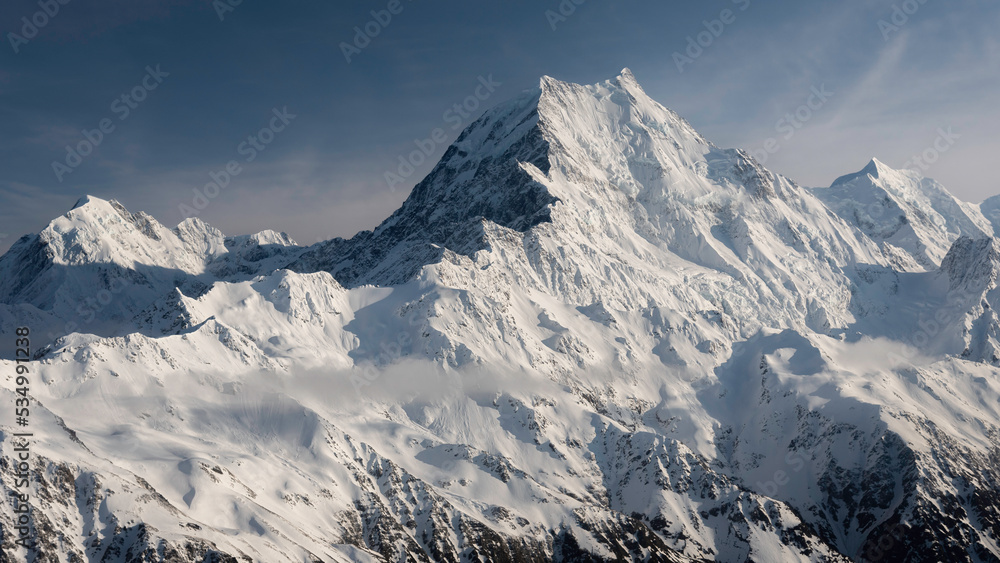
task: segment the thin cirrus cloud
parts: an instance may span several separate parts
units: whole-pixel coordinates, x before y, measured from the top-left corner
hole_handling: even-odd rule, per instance
[[[716,60],[694,70],[705,73],[684,92],[682,113],[720,145],[758,148],[766,138],[776,136],[776,122],[807,100],[811,86],[826,85],[835,96],[768,159],[767,166],[807,185],[824,186],[841,174],[862,168],[872,156],[899,168],[932,144],[940,127],[961,135],[954,147],[923,172],[942,181],[959,197],[975,203],[1000,191],[981,155],[999,147],[993,136],[998,120],[991,93],[1000,89],[996,41],[991,32],[1000,21],[1000,10],[968,2],[950,5],[926,3],[903,24],[884,35],[879,21],[891,24],[896,3],[888,2],[829,4],[805,17],[768,28],[753,24],[734,28],[728,58],[717,49]],[[734,88],[712,88],[722,78]],[[703,97],[693,95],[695,88],[706,91]]]
[[[272,109],[286,106],[299,117],[267,147],[200,216],[231,235],[271,228],[286,231],[303,244],[372,227],[391,213],[446,149],[445,142],[394,191],[383,178],[420,139],[443,127],[450,142],[461,132],[443,119],[444,112],[473,92],[481,76],[502,83],[479,111],[536,86],[542,74],[577,82],[604,81],[628,65],[651,95],[683,116],[718,145],[754,149],[773,136],[782,144],[765,165],[806,185],[827,185],[839,175],[861,169],[872,156],[898,167],[930,144],[939,127],[951,127],[962,137],[926,174],[941,181],[959,197],[974,202],[1000,191],[990,169],[1000,120],[992,102],[1000,85],[1000,47],[993,31],[1000,23],[1000,7],[975,0],[927,1],[886,41],[878,23],[891,19],[896,1],[868,0],[847,3],[726,0],[698,3],[628,1],[579,3],[573,14],[553,24],[546,11],[560,9],[557,0],[516,0],[497,6],[445,1],[431,5],[410,2],[349,65],[341,49],[370,18],[379,3],[238,4],[221,22],[211,3],[188,0],[112,0],[96,3],[72,0],[17,54],[0,44],[0,117],[7,127],[0,139],[0,225],[2,251],[20,234],[37,231],[85,193],[121,200],[128,208],[147,211],[170,226],[182,219],[178,206],[237,154],[238,145],[265,125]],[[50,166],[110,113],[110,103],[139,83],[147,66],[158,64],[171,75],[76,168],[59,182]],[[735,9],[737,18],[681,73],[672,57],[725,9]],[[776,132],[777,121],[803,104],[816,86],[835,93],[788,141]],[[3,30],[17,30],[20,19],[38,10],[37,0],[12,0],[0,16]]]
[[[954,39],[948,50],[928,49],[928,37],[937,37],[938,47],[950,38],[936,24],[914,22],[912,26],[900,30],[856,83],[849,88],[827,127],[816,129],[817,139],[802,148],[814,154],[836,154],[858,159],[876,156],[892,166],[902,167],[931,146],[942,130],[958,135],[955,145],[936,162],[920,169],[926,175],[941,180],[961,199],[977,202],[1000,191],[995,180],[982,159],[983,154],[1000,148],[993,132],[1000,123],[989,93],[1000,90],[1000,79],[996,72],[999,62],[996,52],[981,48],[993,40],[982,35],[972,34]],[[841,171],[829,170],[826,175],[831,178]],[[815,163],[815,170],[822,170],[822,163]]]

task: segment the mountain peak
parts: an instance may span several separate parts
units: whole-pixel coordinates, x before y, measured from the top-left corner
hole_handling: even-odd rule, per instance
[[[592,85],[584,85],[563,81],[553,77],[545,75],[540,78],[539,87],[543,93],[563,92],[567,90],[582,89],[593,91],[604,89],[612,91],[619,90],[645,98],[649,98],[632,71],[626,67],[615,77]]]
[[[800,189],[752,162],[741,151],[720,149],[701,136],[687,121],[646,94],[627,67],[618,76],[593,84],[578,84],[541,76],[540,88],[510,102],[498,104],[465,130],[429,175],[415,187],[400,209],[373,231],[362,233],[348,241],[334,241],[310,251],[291,268],[300,271],[328,270],[346,288],[365,284],[392,285],[410,281],[423,267],[440,261],[442,248],[468,256],[487,246],[481,225],[483,220],[522,234],[545,222],[553,225],[538,230],[558,231],[565,241],[612,240],[630,249],[650,244],[696,258],[691,249],[713,244],[719,261],[740,269],[746,266],[740,261],[758,254],[740,245],[784,244],[792,239],[750,221],[722,236],[708,225],[726,222],[748,210],[760,217],[781,215],[789,225],[806,224],[798,209],[790,210],[764,202],[768,197],[796,199]],[[851,250],[872,260],[879,260],[857,240]],[[822,211],[822,206],[816,201],[803,204]],[[686,231],[677,225],[689,219]],[[829,214],[820,220],[833,222]]]
[[[550,88],[566,83],[548,75],[542,75],[539,80],[539,87],[543,92]]]
[[[860,229],[872,239],[908,253],[920,268],[933,269],[938,267],[954,240],[961,235],[976,237],[992,236],[993,228],[976,207],[960,201],[938,183],[912,170],[896,170],[873,157],[861,171],[843,176],[834,181],[829,188],[816,189],[814,193],[837,214]],[[901,269],[911,268],[902,264],[896,264]]]
[[[897,171],[877,159],[873,157],[865,167],[860,171],[842,176],[836,179],[831,185],[831,187],[846,184],[858,178],[866,176],[870,176],[876,180],[888,173],[896,172]]]
[[[642,88],[635,76],[630,69],[626,67],[620,72],[616,79],[619,84],[624,88],[635,87],[641,90]]]
[[[864,170],[875,177],[879,177],[879,174],[887,170],[894,170],[888,166],[874,157],[873,157],[866,166]]]
[[[71,210],[79,208],[91,203],[91,201],[95,199],[100,199],[89,195],[84,195],[77,200],[75,204],[71,208]]]
[[[81,197],[76,201],[69,211],[85,208],[104,210],[120,207],[124,208],[117,200],[106,200],[102,198],[88,194]]]

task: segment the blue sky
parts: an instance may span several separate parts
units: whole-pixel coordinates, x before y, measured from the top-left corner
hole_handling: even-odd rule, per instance
[[[827,185],[837,176],[861,169],[873,155],[897,169],[936,144],[947,147],[925,171],[963,199],[974,202],[1000,192],[994,165],[999,148],[1000,113],[995,106],[1000,90],[1000,4],[991,0],[906,0],[805,1],[717,0],[703,2],[568,0],[453,1],[259,2],[228,0],[41,0],[5,0],[0,17],[0,132],[0,251],[25,232],[36,232],[85,194],[118,199],[133,211],[146,210],[170,227],[184,218],[178,206],[193,203],[195,189],[220,176],[231,160],[240,164],[228,185],[199,215],[230,235],[271,228],[285,231],[304,244],[369,228],[393,211],[464,127],[486,108],[536,86],[541,75],[587,84],[607,79],[629,66],[650,95],[683,116],[715,144],[759,151],[773,138],[765,165],[806,185]],[[384,174],[438,128],[445,130],[447,142],[433,142],[432,158],[392,190]],[[452,108],[476,93],[482,81],[493,81],[473,115]],[[67,144],[76,147],[89,136],[97,148],[78,160],[67,155]],[[376,36],[357,41],[348,62],[343,46],[367,26]],[[377,23],[371,12],[391,9],[391,22]],[[45,23],[33,30],[22,18]]]

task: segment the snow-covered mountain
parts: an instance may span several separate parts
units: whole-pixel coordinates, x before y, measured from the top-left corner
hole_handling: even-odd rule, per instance
[[[168,230],[149,216],[91,196],[0,258],[0,334],[12,360],[15,326],[32,327],[32,529],[40,541],[34,553],[13,545],[10,496],[0,511],[5,561],[1000,561],[1000,370],[1000,325],[996,316],[1000,248],[987,209],[960,202],[934,181],[877,162],[822,189],[808,189],[765,169],[744,151],[719,148],[648,96],[628,70],[608,82],[583,87],[544,77],[537,88],[495,108],[470,125],[398,210],[374,230],[304,248],[277,232],[232,238],[195,219]],[[12,411],[0,418],[5,461],[16,426]],[[15,402],[14,362],[4,360],[4,400]],[[4,492],[14,490],[14,467],[0,463]]]
[[[874,158],[862,171],[840,177],[828,188],[815,190],[815,194],[834,211],[881,245],[885,253],[893,258],[896,269],[936,269],[953,242],[961,235],[977,238],[993,237],[993,226],[977,206],[960,201],[948,192],[942,185],[911,170],[894,170]]]
[[[992,225],[995,233],[1000,231],[1000,195],[996,195],[988,198],[981,203],[979,207],[981,212],[984,216]]]

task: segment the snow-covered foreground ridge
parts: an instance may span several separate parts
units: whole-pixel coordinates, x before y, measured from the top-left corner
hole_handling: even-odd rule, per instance
[[[743,151],[717,148],[674,113],[650,99],[627,70],[611,81],[586,87],[543,77],[539,88],[492,109],[466,130],[399,209],[375,230],[303,248],[275,231],[230,238],[196,218],[171,229],[116,202],[87,197],[37,235],[24,236],[0,260],[0,315],[3,394],[0,520],[3,561],[935,561],[1000,561],[1000,322],[997,317],[1000,243],[993,237],[996,205],[961,203],[936,182],[874,161],[828,188],[808,189],[765,169]],[[16,327],[32,329],[30,523],[35,550],[15,546],[13,439],[17,393],[14,353]]]

